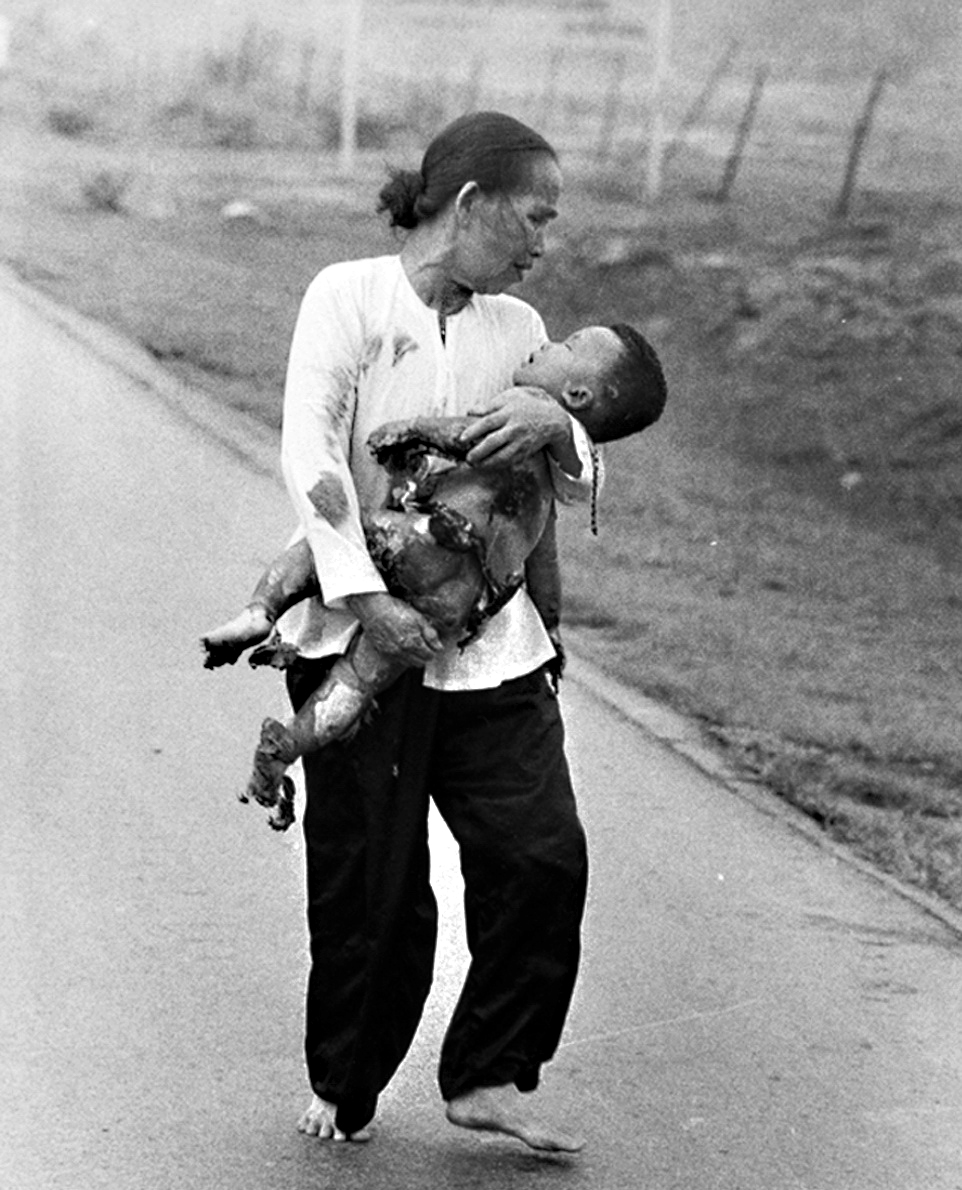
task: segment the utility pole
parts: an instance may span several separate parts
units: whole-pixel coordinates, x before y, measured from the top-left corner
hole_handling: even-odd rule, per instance
[[[360,47],[363,11],[363,0],[342,0],[344,7],[344,37],[342,65],[341,120],[340,147],[340,172],[348,176],[353,173],[355,162],[360,61]]]
[[[650,200],[658,199],[661,190],[663,170],[663,162],[666,146],[665,119],[665,89],[670,67],[672,19],[671,0],[659,0],[655,30],[654,61],[651,91],[651,118],[647,167],[646,193]]]
[[[11,22],[4,14],[0,13],[0,76],[5,72],[9,64]]]

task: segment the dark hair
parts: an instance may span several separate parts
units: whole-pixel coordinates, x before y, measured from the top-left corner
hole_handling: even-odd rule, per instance
[[[663,412],[667,397],[667,384],[660,361],[653,347],[638,330],[628,324],[618,323],[610,327],[626,347],[609,375],[609,382],[617,388],[622,399],[615,403],[613,408],[606,403],[596,419],[586,426],[593,441],[599,443],[615,440],[640,431],[657,421]]]
[[[389,213],[391,226],[412,229],[440,212],[460,191],[465,184],[473,180],[484,194],[514,194],[525,188],[530,178],[531,161],[535,154],[544,153],[557,160],[556,152],[543,137],[521,122],[503,113],[485,111],[467,114],[453,121],[432,140],[424,154],[420,170],[389,169],[389,180],[380,191],[377,211]]]

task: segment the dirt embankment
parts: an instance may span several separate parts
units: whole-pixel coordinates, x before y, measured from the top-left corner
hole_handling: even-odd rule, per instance
[[[787,197],[780,206],[718,208],[670,193],[657,212],[639,212],[573,177],[568,232],[526,292],[558,336],[586,322],[631,320],[646,329],[666,360],[673,394],[664,420],[646,434],[611,448],[597,540],[573,517],[565,521],[566,607],[599,661],[625,680],[686,710],[760,778],[882,866],[962,906],[962,629],[959,592],[960,308],[959,213],[937,204],[881,205],[843,226],[800,218]],[[0,182],[0,255],[35,285],[134,337],[173,369],[276,426],[286,353],[297,304],[312,274],[328,260],[392,249],[393,242],[369,209],[382,161],[368,162],[363,186],[319,175],[317,156],[187,153],[173,149],[131,150],[4,129],[7,160],[16,163]],[[89,182],[103,170],[133,172],[118,210],[90,198]]]
[[[776,791],[889,870],[960,903],[962,640],[962,265],[956,249],[959,211],[918,202],[900,209],[888,203],[850,223],[817,226],[768,222],[681,212],[639,231],[602,232],[571,246],[541,283],[544,302],[561,286],[572,297],[570,320],[637,314],[664,351],[673,383],[673,401],[663,423],[641,439],[612,450],[600,541],[587,544],[574,532],[565,543],[572,565],[568,607],[592,637],[600,658],[624,678],[697,714],[731,755]]]

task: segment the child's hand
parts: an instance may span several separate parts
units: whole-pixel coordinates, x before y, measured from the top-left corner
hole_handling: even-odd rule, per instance
[[[507,467],[518,464],[545,448],[563,448],[571,439],[570,421],[566,412],[540,389],[528,387],[514,387],[501,393],[488,409],[471,412],[475,419],[460,435],[462,442],[471,447],[467,456],[468,464]]]

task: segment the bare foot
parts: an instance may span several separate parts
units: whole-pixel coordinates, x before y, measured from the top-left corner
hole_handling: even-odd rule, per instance
[[[498,1132],[517,1138],[535,1150],[558,1152],[579,1152],[584,1146],[584,1141],[540,1119],[528,1108],[525,1097],[512,1085],[492,1087],[478,1087],[448,1102],[446,1110],[447,1119],[455,1125],[466,1128]]]
[[[276,720],[268,718],[263,721],[260,741],[255,753],[252,771],[246,790],[238,794],[238,800],[246,804],[252,799],[272,811],[268,821],[273,830],[284,831],[295,821],[294,803],[295,795],[295,783],[285,772],[298,756],[291,734],[284,725]]]
[[[260,739],[254,755],[252,771],[245,793],[238,795],[241,802],[253,800],[268,808],[275,806],[282,793],[282,782],[287,769],[297,758],[298,754],[292,736],[284,724],[272,718],[265,718],[262,723]]]
[[[365,1128],[351,1134],[347,1134],[337,1128],[335,1122],[336,1106],[325,1101],[315,1094],[311,1103],[298,1122],[297,1128],[302,1133],[325,1140],[364,1142],[371,1138],[370,1130]]]
[[[265,640],[273,631],[273,623],[262,605],[256,604],[247,607],[235,618],[204,635],[200,640],[205,653],[204,667],[213,669],[225,664],[234,664],[245,650]]]
[[[281,780],[281,789],[278,796],[278,800],[268,817],[268,824],[273,830],[281,832],[285,831],[295,822],[295,786],[293,781],[290,777],[285,775]]]

